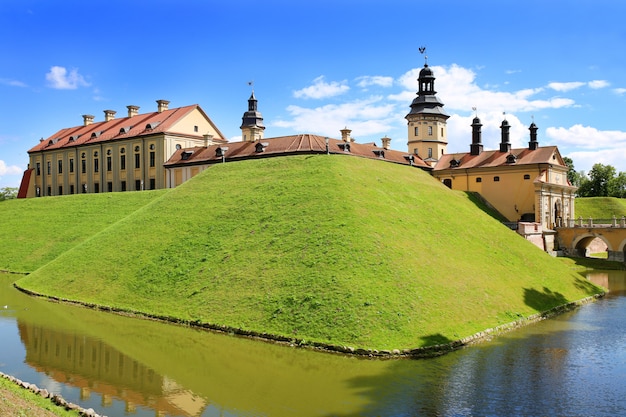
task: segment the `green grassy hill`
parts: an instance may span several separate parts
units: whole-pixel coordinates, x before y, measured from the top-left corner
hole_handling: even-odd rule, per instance
[[[90,303],[328,343],[378,349],[411,348],[447,342],[593,294],[599,289],[477,208],[467,194],[450,191],[423,171],[373,160],[335,155],[318,155],[275,158],[215,165],[172,191],[164,192],[147,204],[66,251],[30,275],[18,280],[19,285],[36,292]],[[28,225],[28,217],[11,221]],[[54,202],[55,198],[45,198],[40,203]]]
[[[119,193],[72,195],[50,198],[39,198],[16,200],[8,200],[0,203],[0,269],[16,272],[30,272],[52,260],[70,248],[81,242],[164,194],[167,190],[157,190],[138,193]]]
[[[585,219],[590,217],[595,218],[610,219],[614,214],[618,219],[626,215],[626,199],[622,199],[613,197],[588,197],[584,198],[576,198],[575,203],[575,214],[576,218],[581,217]]]

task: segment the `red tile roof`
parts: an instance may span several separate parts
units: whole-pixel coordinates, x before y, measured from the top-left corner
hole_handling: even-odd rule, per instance
[[[220,145],[214,145],[207,147],[196,147],[177,150],[164,165],[168,167],[208,164],[223,162],[218,149],[225,150],[224,154],[226,161],[299,154],[321,154],[326,153],[325,137],[311,134],[294,135],[262,139],[256,142],[231,142]],[[347,143],[341,140],[329,138],[329,152],[333,154],[343,154],[382,160],[407,165],[411,165],[410,158],[412,156],[414,166],[427,170],[433,169],[416,155],[410,155],[403,152],[377,147],[374,143],[362,144],[355,142]],[[350,150],[345,150],[347,144]]]
[[[556,146],[547,146],[545,147],[539,147],[535,150],[531,150],[527,148],[512,149],[508,152],[501,152],[497,150],[484,151],[477,155],[472,155],[469,153],[461,153],[443,154],[434,168],[435,172],[440,170],[455,169],[461,170],[475,168],[489,168],[513,165],[548,164],[566,166]],[[510,158],[511,154],[516,158]]]
[[[95,122],[86,126],[83,125],[62,129],[29,150],[29,153],[82,145],[99,143],[114,140],[145,136],[165,132],[172,134],[177,134],[169,130],[173,125],[196,108],[207,118],[220,137],[213,140],[225,139],[219,130],[198,105],[193,105],[156,112],[141,114],[132,117],[118,118],[108,121]],[[203,137],[198,134],[198,138]]]

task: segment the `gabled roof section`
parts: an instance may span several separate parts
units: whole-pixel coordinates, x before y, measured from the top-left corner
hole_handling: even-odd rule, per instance
[[[510,152],[501,152],[498,150],[484,151],[477,155],[472,155],[469,153],[464,153],[444,154],[439,160],[433,170],[437,171],[451,169],[458,169],[462,170],[476,168],[492,168],[504,166],[519,165],[542,164],[549,164],[562,166],[566,166],[556,146],[546,146],[531,150],[527,148],[511,149]]]
[[[136,115],[132,117],[119,118],[108,121],[104,121],[62,129],[48,138],[43,140],[28,151],[30,153],[105,142],[121,139],[146,136],[163,133],[181,134],[171,129],[174,125],[196,109],[202,114],[220,136],[217,140],[225,140],[226,139],[198,104],[161,111]],[[203,138],[199,134],[197,138]]]
[[[228,161],[291,155],[302,154],[323,154],[327,153],[325,137],[311,134],[294,135],[270,138],[265,138],[258,142],[230,142],[224,145],[216,145],[183,149],[176,151],[165,164],[166,168],[180,166],[210,164]],[[342,140],[329,138],[328,153],[348,155],[373,159],[378,159],[405,165],[411,165],[426,170],[432,170],[431,166],[415,155],[408,155],[403,152],[377,147],[374,143],[362,144],[349,141],[349,149],[344,145],[348,144]],[[222,155],[217,151],[219,147],[223,150]],[[228,148],[224,151],[224,146]]]

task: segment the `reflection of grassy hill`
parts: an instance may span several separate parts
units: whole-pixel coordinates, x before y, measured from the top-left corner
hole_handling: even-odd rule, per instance
[[[626,215],[626,199],[623,199],[611,197],[589,197],[585,198],[576,198],[575,207],[575,214],[576,218],[581,217],[585,219],[590,217],[595,218],[610,219],[614,214],[618,219]]]
[[[466,194],[450,191],[422,171],[383,162],[350,157],[321,155],[276,158],[217,165],[83,242],[18,282],[21,286],[45,294],[152,313],[325,342],[377,349],[418,347],[462,337],[590,294],[596,289],[579,276],[477,209]]]
[[[0,270],[30,272],[52,260],[60,254],[141,207],[163,194],[164,190],[135,193],[119,193],[72,195],[50,198],[41,198],[22,200],[7,200],[0,204]]]

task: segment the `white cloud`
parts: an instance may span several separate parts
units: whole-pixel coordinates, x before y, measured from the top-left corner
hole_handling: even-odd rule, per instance
[[[616,88],[613,90],[616,94],[623,95],[625,92],[626,94],[626,88]]]
[[[83,76],[79,74],[77,69],[73,69],[69,72],[65,67],[53,66],[46,75],[46,79],[50,87],[56,89],[75,89],[84,86],[89,86],[90,84],[86,82]]]
[[[497,91],[493,89],[483,89],[475,83],[476,73],[469,69],[454,64],[449,67],[441,67],[437,66],[431,67],[436,77],[435,87],[438,92],[437,97],[441,97],[446,109],[466,111],[470,111],[473,107],[477,107],[480,112],[498,112],[531,111],[540,109],[570,107],[575,105],[575,101],[569,98],[553,97],[542,99],[533,99],[534,96],[544,91],[544,88],[532,88],[509,92]],[[399,82],[408,90],[402,93],[388,96],[390,99],[410,103],[415,96],[418,86],[417,80],[420,69],[413,69],[400,77]]]
[[[349,87],[346,81],[337,82],[335,81],[328,83],[324,80],[324,75],[313,79],[313,85],[303,88],[304,89],[294,91],[294,97],[299,98],[310,99],[308,98],[319,99],[328,98],[342,94],[348,91]]]
[[[19,87],[27,87],[27,84],[23,83],[23,82],[16,80],[1,78],[0,79],[0,84],[3,84],[8,86]]]
[[[7,175],[18,175],[23,173],[23,169],[17,166],[13,165],[6,165],[6,163],[2,160],[0,160],[0,176]]]
[[[559,127],[550,127],[546,129],[546,135],[555,141],[566,146],[573,146],[583,148],[592,148],[596,149],[601,148],[611,149],[616,148],[626,147],[626,132],[613,130],[611,131],[601,131],[593,127],[577,124],[569,128]]]
[[[369,86],[375,85],[383,87],[389,87],[393,85],[393,78],[388,76],[362,76],[356,78],[357,84],[360,88],[365,88]]]
[[[588,86],[593,89],[598,89],[607,87],[611,84],[608,81],[604,80],[593,80],[588,83]]]
[[[590,171],[594,164],[599,163],[615,167],[617,172],[622,172],[626,171],[626,167],[624,163],[623,156],[626,152],[626,146],[617,148],[609,149],[574,151],[564,154],[564,156],[571,158],[574,163],[574,167],[576,171],[584,171],[587,173]]]
[[[555,91],[564,92],[570,91],[581,87],[585,85],[585,83],[583,82],[552,82],[548,84],[548,88],[555,90]]]
[[[326,135],[338,138],[340,129],[347,127],[353,130],[353,136],[357,137],[384,133],[397,127],[398,119],[394,111],[397,106],[382,102],[382,97],[377,96],[336,105],[330,104],[313,108],[307,108],[294,105],[288,106],[286,110],[289,114],[289,120],[279,120],[271,125],[278,127],[288,128],[301,132],[307,132]]]

